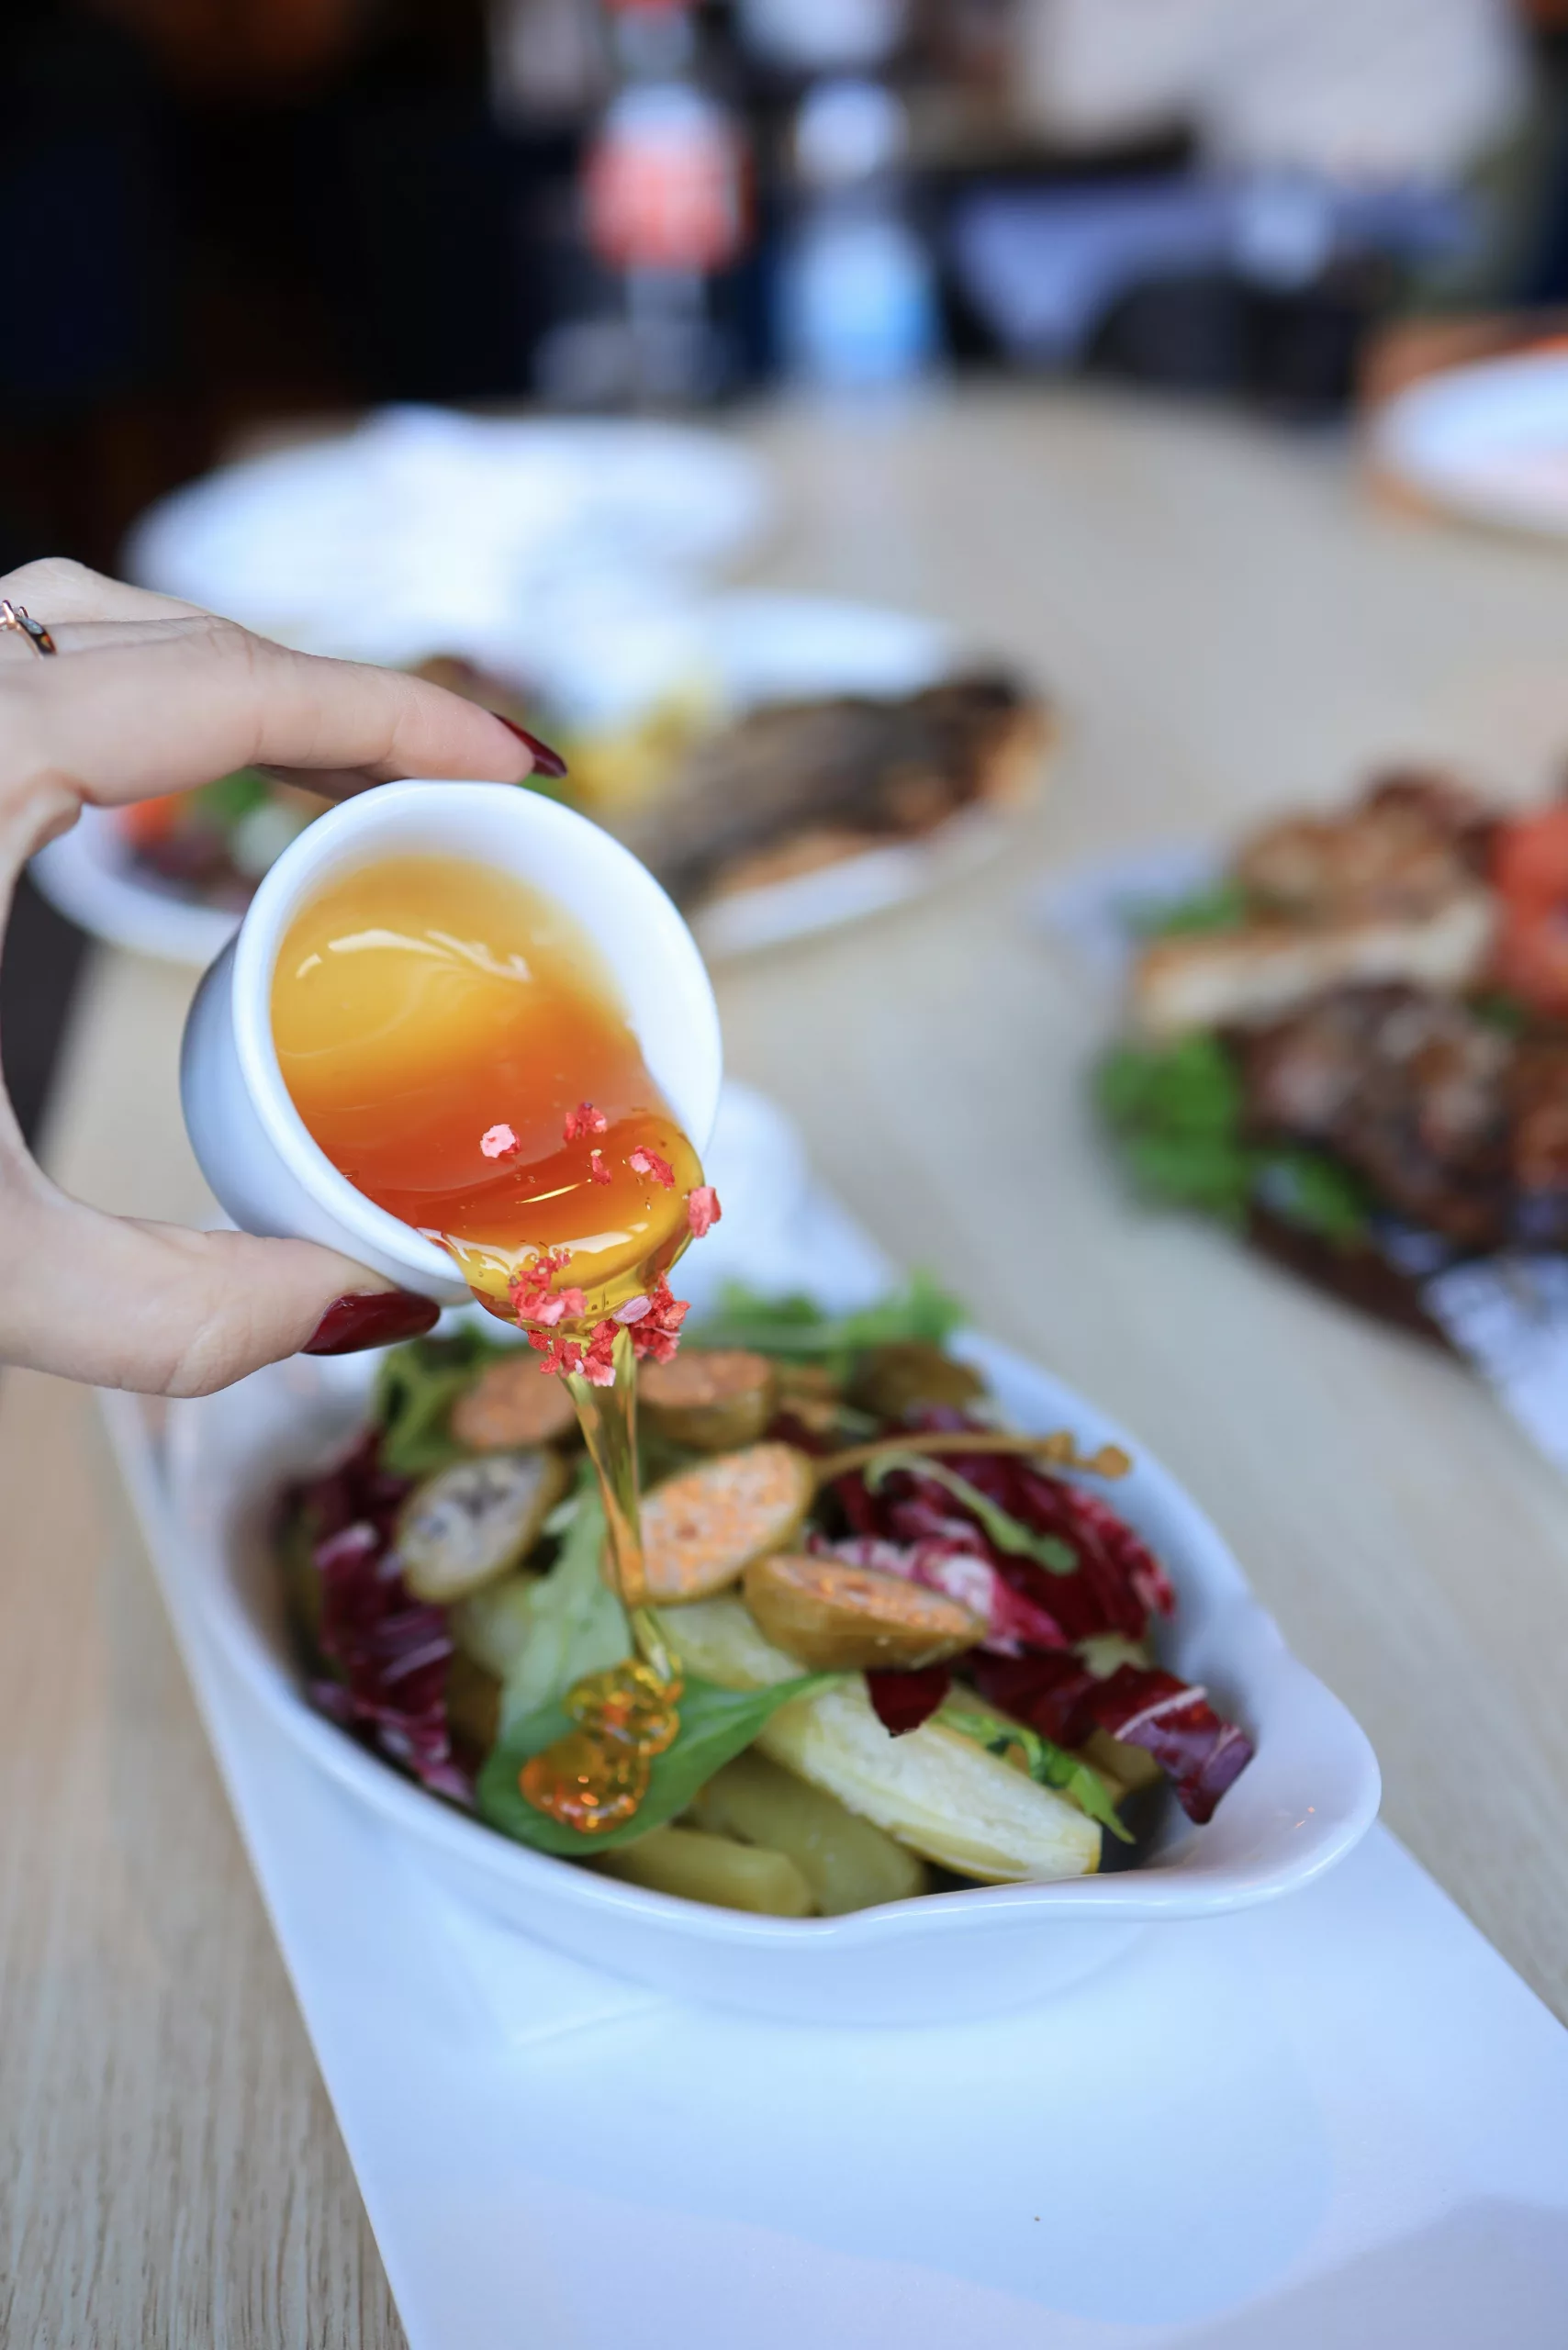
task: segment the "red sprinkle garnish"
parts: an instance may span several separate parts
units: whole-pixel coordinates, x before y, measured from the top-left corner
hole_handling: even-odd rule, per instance
[[[487,1158],[494,1159],[516,1151],[521,1146],[516,1134],[509,1124],[499,1123],[488,1129],[480,1139],[480,1150]]]
[[[596,1386],[607,1387],[614,1384],[613,1348],[617,1324],[607,1318],[596,1325],[588,1343],[559,1334],[530,1329],[527,1334],[530,1345],[541,1353],[540,1371],[548,1374],[581,1374]]]
[[[541,1372],[553,1375],[577,1371],[581,1366],[584,1350],[580,1341],[563,1335],[531,1329],[526,1333],[530,1346],[539,1351],[543,1358],[539,1366]]]
[[[596,1147],[589,1151],[589,1180],[595,1183],[607,1184],[611,1181],[610,1171],[599,1150]]]
[[[687,1209],[689,1226],[693,1238],[704,1237],[713,1225],[722,1220],[722,1207],[716,1192],[711,1184],[695,1187],[687,1194]]]
[[[549,1330],[566,1319],[579,1319],[586,1311],[586,1299],[581,1288],[572,1287],[557,1290],[553,1287],[554,1277],[570,1262],[570,1251],[560,1249],[542,1253],[530,1267],[513,1275],[509,1284],[509,1296],[520,1325],[537,1324]]]
[[[640,1146],[629,1154],[628,1163],[634,1172],[655,1181],[666,1190],[673,1190],[675,1183],[674,1170],[668,1161],[647,1147]]]
[[[608,1131],[609,1120],[590,1102],[585,1102],[578,1104],[576,1110],[567,1113],[564,1124],[564,1139],[569,1144],[587,1134],[601,1134]]]
[[[689,1303],[675,1299],[664,1276],[660,1277],[647,1302],[647,1311],[631,1326],[634,1354],[640,1359],[649,1359],[662,1362],[671,1360],[678,1350],[680,1327],[689,1311]]]

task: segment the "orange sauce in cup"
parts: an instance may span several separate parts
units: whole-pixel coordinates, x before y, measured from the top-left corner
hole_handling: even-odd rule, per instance
[[[544,1253],[569,1251],[564,1281],[585,1293],[584,1321],[593,1322],[651,1288],[688,1241],[687,1194],[703,1180],[697,1157],[652,1076],[596,949],[570,915],[519,881],[466,860],[408,856],[370,864],[331,882],[295,916],[276,960],[272,996],[273,1031],[284,1082],[306,1126],[331,1163],[375,1203],[448,1248],[481,1303],[510,1320],[509,1281]]]

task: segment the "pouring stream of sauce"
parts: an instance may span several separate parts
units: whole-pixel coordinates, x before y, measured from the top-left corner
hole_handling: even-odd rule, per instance
[[[623,1822],[642,1801],[651,1761],[678,1730],[678,1671],[648,1604],[640,1530],[633,1327],[691,1237],[687,1200],[704,1182],[699,1158],[646,1066],[610,976],[588,938],[562,909],[517,880],[461,858],[386,858],[337,878],[297,913],[279,950],[272,990],[273,1030],[283,1080],[308,1130],[331,1163],[369,1200],[450,1250],[481,1305],[509,1323],[521,1315],[547,1339],[566,1340],[568,1383],[603,1497],[612,1573],[633,1630],[638,1658],[570,1691],[565,1703],[581,1726],[524,1767],[522,1791],[542,1811],[591,1833]],[[606,1362],[581,1367],[581,1346],[622,1312]]]

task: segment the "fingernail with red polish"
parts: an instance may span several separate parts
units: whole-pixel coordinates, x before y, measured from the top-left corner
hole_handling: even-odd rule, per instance
[[[348,1354],[408,1339],[428,1331],[438,1321],[441,1309],[435,1301],[409,1292],[393,1291],[340,1296],[328,1309],[302,1352],[319,1356]]]
[[[497,712],[492,712],[503,725],[522,742],[532,755],[535,770],[552,779],[563,779],[568,773],[567,764],[558,752],[517,723]]]

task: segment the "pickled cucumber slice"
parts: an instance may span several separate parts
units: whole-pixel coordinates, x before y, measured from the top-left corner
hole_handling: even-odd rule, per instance
[[[534,1451],[490,1454],[452,1465],[419,1485],[404,1504],[398,1524],[397,1548],[409,1588],[420,1598],[441,1605],[451,1604],[498,1577],[521,1560],[538,1539],[543,1521],[567,1485],[567,1471],[552,1451]]]
[[[533,1353],[520,1349],[507,1359],[493,1364],[454,1404],[448,1424],[453,1439],[473,1452],[484,1453],[549,1444],[568,1434],[576,1426],[575,1407],[563,1382],[543,1372]]]
[[[797,1536],[815,1490],[811,1460],[792,1447],[776,1442],[756,1444],[688,1470],[656,1487],[643,1502],[642,1524],[647,1586],[655,1602],[673,1604],[700,1600],[732,1584],[755,1559],[788,1546]]]
[[[744,1446],[759,1438],[773,1414],[777,1384],[773,1364],[763,1355],[743,1350],[691,1350],[663,1363],[644,1363],[638,1378],[639,1401],[654,1428],[672,1441],[703,1452],[719,1452]]]
[[[867,1351],[857,1364],[848,1391],[851,1403],[881,1417],[897,1421],[917,1406],[937,1404],[963,1408],[987,1394],[986,1382],[974,1369],[947,1356],[940,1347],[919,1339],[888,1343]]]
[[[780,1707],[757,1740],[757,1749],[929,1860],[981,1882],[1050,1881],[1092,1873],[1099,1865],[1101,1830],[1073,1804],[935,1720],[895,1740],[877,1719],[861,1679],[853,1678]],[[725,1595],[670,1611],[665,1621],[688,1671],[732,1687],[764,1686],[799,1672],[797,1662],[767,1639],[738,1596]]]
[[[795,1554],[775,1554],[753,1562],[744,1576],[744,1600],[767,1638],[803,1663],[818,1669],[914,1669],[940,1662],[973,1646],[985,1636],[986,1624],[956,1600],[890,1574],[832,1560]]]
[[[836,1915],[919,1896],[928,1890],[929,1877],[924,1862],[885,1832],[850,1811],[837,1799],[754,1751],[734,1758],[699,1793],[692,1814],[700,1827],[788,1855],[807,1879],[821,1914]]]

